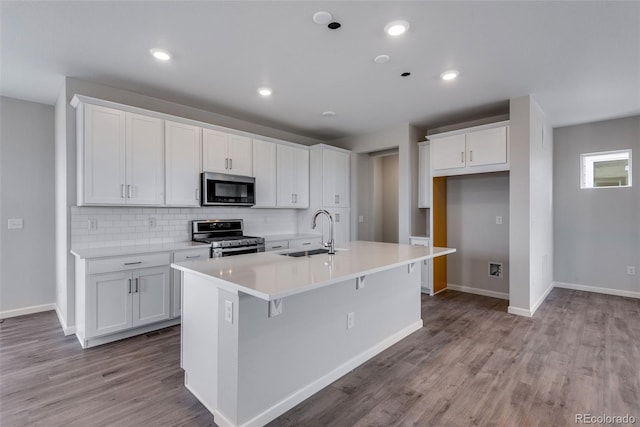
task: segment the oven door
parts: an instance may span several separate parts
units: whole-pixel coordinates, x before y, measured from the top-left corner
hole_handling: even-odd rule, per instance
[[[206,172],[202,174],[202,193],[201,205],[206,206],[218,206],[222,205],[243,206],[253,206],[255,203],[255,178],[251,177]]]
[[[211,248],[211,258],[217,258],[231,256],[246,254],[256,253],[264,251],[264,247],[260,250],[260,245],[255,245],[253,246],[248,246],[232,248]]]

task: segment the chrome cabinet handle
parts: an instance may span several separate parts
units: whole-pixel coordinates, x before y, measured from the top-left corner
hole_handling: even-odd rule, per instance
[[[293,205],[294,201],[294,195],[292,192],[291,197],[291,202]]]
[[[473,162],[473,152],[474,151],[470,150],[470,162]]]
[[[225,158],[225,169],[229,169],[229,159],[227,158]]]
[[[138,280],[140,279],[136,278],[135,279],[135,293],[138,293],[139,292],[138,285]]]
[[[121,198],[126,198],[125,189],[125,185],[123,184],[121,184]]]
[[[130,265],[135,265],[140,264],[143,262],[141,261],[136,261],[138,262],[134,262],[124,263],[125,266]]]
[[[188,259],[200,258],[201,255],[194,255],[190,256],[185,257]]]
[[[298,197],[297,193],[294,193],[295,201],[296,205],[298,202]]]
[[[231,171],[232,167],[232,158],[230,158],[229,161],[229,168]]]
[[[461,163],[464,163],[464,152],[461,152]]]
[[[127,188],[128,198],[132,198],[132,185],[127,185]]]
[[[128,279],[128,293],[131,294],[132,292],[132,280],[130,279]]]
[[[282,248],[282,245],[278,245],[277,246],[273,246],[270,248],[274,249],[277,249]]]
[[[311,242],[303,242],[302,244],[303,246],[306,245],[311,245]]]
[[[335,195],[334,200],[335,198],[335,204],[339,204],[340,202],[340,195]]]

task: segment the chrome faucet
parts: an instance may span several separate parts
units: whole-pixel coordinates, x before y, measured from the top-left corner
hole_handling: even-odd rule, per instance
[[[332,216],[328,211],[324,209],[320,209],[314,214],[312,222],[312,228],[315,229],[317,225],[316,221],[318,216],[322,213],[328,217],[330,225],[329,232],[330,238],[329,242],[323,242],[323,246],[329,248],[329,255],[335,254],[334,243],[334,220]]]

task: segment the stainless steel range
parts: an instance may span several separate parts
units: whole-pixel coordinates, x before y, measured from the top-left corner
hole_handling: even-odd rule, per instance
[[[234,219],[232,220],[200,220],[192,222],[192,241],[207,243],[211,244],[210,258],[214,258],[252,253],[265,252],[265,243],[264,238],[248,236],[243,235],[243,219]]]

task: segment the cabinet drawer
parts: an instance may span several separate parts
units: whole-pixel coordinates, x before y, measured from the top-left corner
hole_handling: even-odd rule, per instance
[[[266,242],[265,245],[265,251],[269,251],[284,250],[289,248],[289,241],[285,240],[281,241]]]
[[[174,252],[173,258],[173,262],[176,263],[188,261],[208,259],[210,254],[210,249],[207,245],[207,247],[203,248],[180,251]]]
[[[303,239],[291,240],[289,242],[289,248],[294,249],[304,249],[308,248],[312,246],[321,246],[322,242],[321,236],[316,238]]]
[[[151,254],[135,255],[123,257],[110,258],[95,260],[89,260],[87,263],[87,274],[93,274],[129,270],[157,266],[170,265],[170,257],[169,253],[158,253],[156,254]]]

